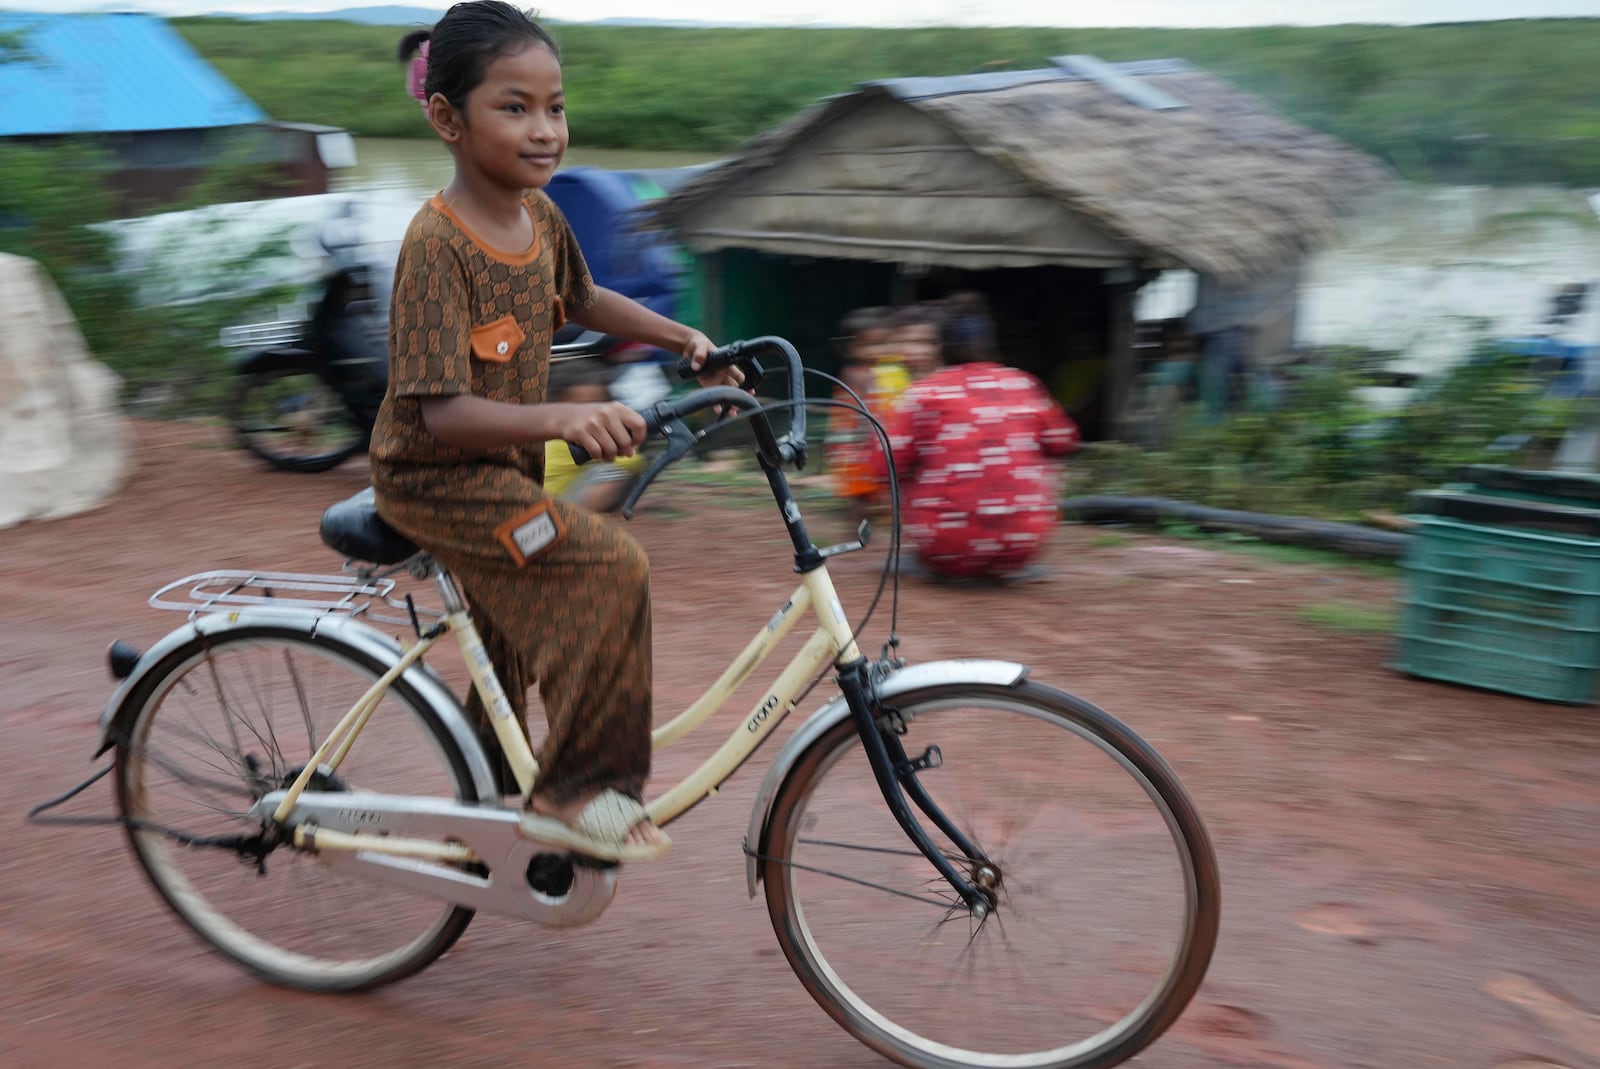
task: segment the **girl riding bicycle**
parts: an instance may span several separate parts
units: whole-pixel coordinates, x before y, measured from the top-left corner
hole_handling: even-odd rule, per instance
[[[537,681],[549,725],[524,826],[530,835],[606,861],[660,857],[671,841],[649,822],[639,801],[650,765],[652,663],[648,565],[641,547],[609,521],[546,493],[543,484],[545,442],[569,440],[604,462],[633,455],[646,434],[642,417],[619,402],[547,403],[551,335],[569,318],[595,330],[680,353],[698,368],[713,347],[707,336],[595,284],[560,209],[543,193],[569,142],[559,54],[547,31],[502,0],[474,0],[452,6],[431,31],[411,34],[401,44],[402,60],[414,55],[412,84],[430,124],[454,155],[455,175],[414,217],[399,253],[391,315],[389,385],[375,429],[371,457],[378,512],[457,577],[514,710],[526,723],[526,690]],[[467,703],[485,738],[493,737],[476,691]],[[742,381],[736,369],[702,377],[704,385]]]

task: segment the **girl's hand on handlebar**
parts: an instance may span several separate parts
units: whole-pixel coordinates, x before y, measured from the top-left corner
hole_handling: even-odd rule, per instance
[[[610,462],[619,457],[630,457],[644,441],[647,429],[643,416],[620,402],[562,404],[559,422],[561,439],[580,446],[595,460]]]
[[[689,360],[692,368],[698,371],[715,348],[709,337],[698,331],[691,331],[681,350],[681,355]],[[697,375],[697,382],[702,387],[709,387],[725,385],[738,387],[744,380],[744,374],[736,367],[729,367]]]
[[[681,354],[690,361],[691,367],[698,371],[715,347],[707,336],[697,331],[691,331]],[[728,386],[738,387],[743,383],[745,375],[736,365],[698,374],[695,379],[701,387]],[[711,409],[714,418],[720,421],[727,413],[726,406],[718,405]]]

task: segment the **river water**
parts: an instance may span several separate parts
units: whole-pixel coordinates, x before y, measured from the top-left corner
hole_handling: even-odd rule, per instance
[[[1537,327],[1555,287],[1574,282],[1600,283],[1600,223],[1583,193],[1553,189],[1466,187],[1398,187],[1363,206],[1307,260],[1299,304],[1297,341],[1304,346],[1356,345],[1398,353],[1397,369],[1426,372],[1464,354],[1482,337],[1518,335]],[[453,169],[447,150],[433,140],[358,139],[356,167],[337,173],[329,195],[228,206],[125,224],[131,261],[145,266],[153,299],[200,298],[235,287],[237,282],[211,266],[219,244],[251,249],[273,235],[294,237],[299,257],[252,257],[241,270],[248,279],[305,277],[315,268],[306,228],[354,204],[358,214],[346,229],[379,259],[390,256],[420,202],[447,183]],[[583,149],[571,148],[564,165],[647,170],[712,162],[707,154]],[[1146,288],[1140,303],[1145,318],[1181,314],[1192,299],[1192,280],[1179,271]],[[1600,344],[1600,301],[1596,298],[1592,314],[1574,324],[1575,340]]]
[[[396,191],[417,196],[419,200],[446,185],[452,176],[452,160],[443,143],[433,139],[386,139],[362,138],[357,140],[357,162],[355,167],[335,173],[331,185],[334,192],[371,191]],[[621,170],[648,169],[687,166],[709,162],[716,157],[704,153],[582,148],[574,145],[568,149],[563,165],[564,169],[586,166]]]

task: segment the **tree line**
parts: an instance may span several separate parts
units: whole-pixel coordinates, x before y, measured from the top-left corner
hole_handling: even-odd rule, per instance
[[[808,104],[874,79],[1044,67],[1052,54],[1089,53],[1111,61],[1180,57],[1258,96],[1277,111],[1373,153],[1411,180],[1443,183],[1600,185],[1600,19],[1543,19],[1395,27],[1362,26],[1181,29],[920,28],[916,29],[717,29],[551,24],[562,47],[574,141],[587,147],[724,152],[786,119]],[[407,95],[394,47],[406,28],[295,20],[247,22],[224,18],[194,18],[174,22],[205,58],[278,120],[338,125],[360,136],[428,137],[417,106]]]

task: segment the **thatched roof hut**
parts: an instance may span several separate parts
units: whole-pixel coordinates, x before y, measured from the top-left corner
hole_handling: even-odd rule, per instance
[[[1131,293],[1162,269],[1191,268],[1231,307],[1260,307],[1251,295],[1265,286],[1275,307],[1292,292],[1298,263],[1352,201],[1384,179],[1382,165],[1338,141],[1278,117],[1253,98],[1180,60],[1109,64],[1084,55],[1055,59],[1047,69],[876,82],[818,104],[696,176],[654,207],[653,219],[710,262],[708,307],[748,302],[750,259],[752,252],[794,263],[864,261],[892,266],[896,276],[1053,269],[1048,290],[1119,287],[1097,337],[1101,358],[1131,344]],[[1014,287],[1011,277],[984,288]]]
[[[1333,223],[1340,210],[1384,175],[1379,164],[1341,142],[1289,122],[1212,76],[1176,59],[1104,66],[1126,85],[1144,90],[1146,104],[1129,99],[1079,57],[1064,57],[1055,69],[877,82],[821,103],[756,139],[727,161],[700,174],[659,206],[656,216],[700,250],[740,247],[831,256],[990,267],[1134,258],[1151,267],[1183,266],[1229,280],[1247,278],[1295,259]],[[1044,238],[1061,235],[1067,212],[1101,232],[1094,250]],[[1055,213],[1017,199],[1038,196],[1060,207]],[[863,126],[885,136],[861,145]],[[971,200],[953,205],[948,197],[965,192]],[[952,222],[967,234],[944,233]]]

